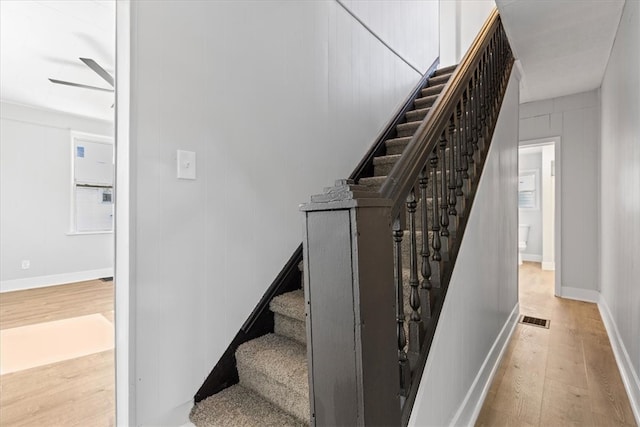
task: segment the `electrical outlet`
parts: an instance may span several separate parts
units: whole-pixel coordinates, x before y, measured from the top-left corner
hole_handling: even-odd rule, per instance
[[[30,268],[30,260],[22,260],[21,266],[23,270],[25,270]]]

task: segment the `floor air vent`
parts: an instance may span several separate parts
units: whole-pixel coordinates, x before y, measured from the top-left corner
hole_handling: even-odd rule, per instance
[[[523,315],[522,317],[521,315],[520,323],[530,325],[546,328],[548,329],[550,324],[550,320]]]

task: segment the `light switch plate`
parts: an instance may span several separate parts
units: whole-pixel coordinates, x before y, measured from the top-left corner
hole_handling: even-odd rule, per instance
[[[177,150],[177,179],[183,179],[196,180],[196,153],[191,151]]]

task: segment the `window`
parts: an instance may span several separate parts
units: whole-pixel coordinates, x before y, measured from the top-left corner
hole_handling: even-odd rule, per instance
[[[519,174],[518,199],[518,205],[520,209],[539,209],[538,175],[540,171],[536,170],[529,170],[525,171],[521,171]]]
[[[113,213],[114,149],[113,140],[109,137],[72,132],[71,145],[72,152],[71,219],[71,234],[113,232]]]

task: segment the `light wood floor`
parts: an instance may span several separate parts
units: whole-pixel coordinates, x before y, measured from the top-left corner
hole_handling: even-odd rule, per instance
[[[16,426],[96,426],[113,426],[115,418],[115,385],[114,352],[112,350],[0,376],[0,427]],[[0,329],[5,329],[97,313],[103,314],[113,323],[113,283],[96,280],[66,285],[0,294]]]
[[[496,374],[475,426],[636,426],[629,403],[597,305],[554,297],[554,272],[541,271],[539,263],[524,263],[520,270],[520,313],[552,320],[548,329],[518,324]]]

